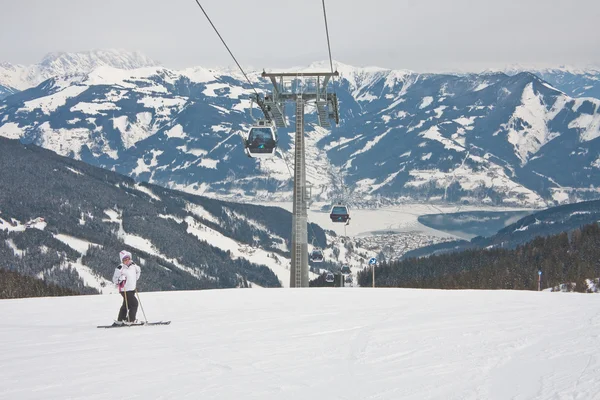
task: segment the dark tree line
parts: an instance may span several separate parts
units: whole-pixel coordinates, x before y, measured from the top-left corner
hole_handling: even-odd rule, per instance
[[[600,277],[600,227],[598,223],[583,226],[569,233],[564,232],[553,236],[539,237],[514,249],[480,249],[423,258],[411,258],[406,260],[380,264],[376,269],[376,286],[383,287],[435,288],[444,289],[500,289],[537,290],[538,271],[542,270],[542,288],[555,287],[565,284],[575,283],[575,291],[584,292],[588,289],[584,279],[594,279]],[[358,283],[362,286],[371,286],[372,282],[371,268],[366,268],[358,273]]]
[[[402,256],[402,260],[414,257],[420,257],[439,254],[494,247],[512,249],[529,242],[540,236],[555,235],[564,232],[570,232],[583,226],[600,220],[600,200],[592,200],[558,206],[530,214],[505,227],[489,237],[477,236],[468,241],[460,240],[426,246],[407,252]],[[488,215],[488,212],[479,213],[473,212],[446,215],[443,219],[451,224],[444,224],[448,228],[459,231],[463,230],[457,224],[456,218],[460,219],[461,215]],[[432,220],[432,216],[423,216],[418,218],[428,226],[427,219]],[[438,226],[437,223],[428,225],[434,227]]]
[[[170,290],[239,287],[247,287],[251,281],[266,287],[280,287],[278,277],[267,267],[251,263],[243,259],[232,259],[230,254],[188,233],[188,222],[180,222],[191,216],[234,240],[280,253],[281,241],[253,224],[249,219],[256,222],[288,242],[291,230],[291,214],[283,209],[225,202],[178,192],[153,185],[143,184],[161,198],[159,199],[135,189],[136,183],[130,178],[61,156],[33,145],[23,145],[17,141],[0,138],[0,218],[10,222],[13,218],[22,224],[42,216],[47,224],[44,231],[32,228],[15,232],[0,231],[0,268],[16,271],[24,275],[41,278],[84,293],[97,292],[85,286],[74,270],[67,266],[79,258],[99,276],[110,279],[117,263],[119,250],[128,249],[134,254],[134,259],[143,258],[144,279],[139,283],[142,290]],[[121,225],[111,222],[106,210],[119,211],[123,229],[128,233],[137,234],[147,239],[173,263],[125,245],[120,235]],[[85,257],[53,236],[61,233],[94,243]],[[188,209],[191,204],[201,206],[217,218],[216,222],[203,220]],[[15,255],[7,240],[24,253]],[[314,230],[324,239],[325,233],[317,226]],[[182,264],[192,269],[184,272],[176,263]]]
[[[25,276],[15,271],[0,268],[0,299],[24,298],[31,297],[66,296],[79,294],[79,292],[62,287],[52,283],[47,283],[41,280],[29,276]]]
[[[77,258],[77,253],[65,244],[57,240],[48,232],[35,229],[29,229],[24,232],[7,232],[0,229],[0,269],[43,280],[47,283],[51,283],[68,289],[74,292],[84,294],[98,294],[97,290],[85,285],[83,281],[72,267],[70,261]],[[14,246],[18,251],[22,251],[21,255],[15,254]],[[0,289],[4,283],[0,281]],[[30,281],[21,281],[25,283]]]

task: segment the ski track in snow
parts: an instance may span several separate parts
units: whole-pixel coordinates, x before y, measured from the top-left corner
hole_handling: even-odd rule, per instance
[[[350,288],[303,289],[219,290],[141,293],[142,304],[150,320],[173,320],[170,326],[137,327],[106,330],[95,328],[114,319],[121,302],[119,295],[107,295],[7,300],[0,301],[0,355],[0,398],[22,399],[187,398],[218,399],[441,399],[600,399],[600,358],[598,354],[600,318],[597,296],[589,294],[503,291],[460,291]]]

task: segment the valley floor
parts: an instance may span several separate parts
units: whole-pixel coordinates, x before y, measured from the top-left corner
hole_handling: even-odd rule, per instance
[[[29,399],[130,399],[313,399],[600,399],[600,297],[589,294],[501,291],[458,291],[356,288],[223,290],[141,293],[142,304],[149,320],[172,320],[172,325],[101,330],[95,326],[112,322],[121,303],[118,295],[0,300],[0,398]]]
[[[338,223],[332,223],[329,217],[329,211],[321,211],[321,207],[327,206],[323,203],[314,203],[308,211],[309,222],[316,223],[325,229],[333,230],[340,236],[366,237],[383,233],[407,233],[414,232],[439,237],[444,239],[455,238],[469,239],[473,236],[458,236],[452,233],[442,231],[425,226],[418,221],[418,216],[430,214],[455,213],[461,211],[519,211],[527,209],[519,208],[471,206],[437,205],[426,203],[414,203],[370,209],[349,209],[351,220],[348,226]],[[280,207],[292,212],[293,208],[292,202],[278,202],[274,203],[255,203],[261,205],[267,205]]]

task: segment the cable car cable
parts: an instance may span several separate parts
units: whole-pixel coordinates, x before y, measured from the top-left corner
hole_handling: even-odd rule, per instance
[[[222,36],[199,1],[200,0],[194,0],[205,16],[217,35],[238,67],[258,98],[258,93],[255,87],[238,61]],[[331,72],[334,73],[333,65],[329,35],[326,11],[324,0],[322,0],[323,9],[325,24],[328,49]],[[293,179],[293,176],[291,172],[287,158],[282,150],[281,153],[291,178]],[[308,215],[307,220],[313,234],[313,240],[317,238],[314,229],[308,220]],[[333,88],[335,94],[335,77],[333,77]]]
[[[326,11],[325,2],[325,0],[322,0],[323,10],[325,24],[326,34],[328,47],[329,57],[331,70],[332,74],[334,72],[333,67],[330,42],[328,27]]]
[[[257,96],[258,98],[258,93],[255,87],[252,83],[243,69],[235,57],[230,49],[221,35],[204,9],[200,3],[199,0],[195,0],[197,4],[200,8],[213,28],[220,39],[233,59],[244,76],[250,85]]]
[[[331,72],[334,73],[332,57],[330,41],[328,26],[326,10],[325,4],[325,0],[322,0],[323,11],[324,17],[325,26],[327,41],[329,57]],[[332,77],[333,81],[333,85],[334,95],[337,97],[335,86],[335,76]]]

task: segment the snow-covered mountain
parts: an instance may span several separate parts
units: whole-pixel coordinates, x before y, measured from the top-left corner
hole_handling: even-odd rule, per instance
[[[448,252],[457,252],[466,250],[499,248],[512,249],[541,237],[546,237],[563,233],[571,233],[587,225],[591,225],[600,221],[600,200],[567,204],[550,208],[532,213],[524,211],[525,216],[512,223],[506,225],[491,235],[473,237],[470,241],[462,241],[437,243],[406,252],[400,257],[404,259],[412,257],[419,257]],[[488,218],[495,213],[477,212],[473,213],[466,212],[453,214],[431,214],[419,218],[419,222],[440,230],[440,225],[430,222],[438,222],[443,219],[470,221],[476,223],[480,220]]]
[[[561,90],[572,96],[579,97],[591,97],[600,98],[600,69],[591,69],[578,70],[563,68],[555,68],[536,71],[535,73],[542,78]]]
[[[128,248],[145,269],[145,290],[177,290],[247,286],[247,282],[269,287],[289,284],[289,248],[291,229],[291,214],[281,208],[222,202],[178,192],[157,186],[137,184],[130,178],[61,156],[41,148],[0,137],[0,259],[0,269],[8,269],[84,293],[115,291],[110,281],[119,250]],[[318,226],[310,225],[310,239],[326,245],[325,233]]]
[[[573,98],[529,72],[509,76],[503,73],[455,75],[427,74],[370,67],[360,68],[334,63],[341,76],[334,86],[340,100],[341,124],[330,131],[314,126],[317,118],[313,108],[308,108],[307,149],[308,178],[314,200],[370,204],[407,199],[537,206],[597,198],[600,181],[600,99],[592,98]],[[253,90],[239,73],[198,67],[177,71],[157,66],[128,70],[104,66],[82,75],[54,77],[33,88],[11,95],[0,102],[0,135],[36,144],[66,155],[150,182],[195,193],[231,199],[291,198],[290,172],[293,148],[293,132],[283,129],[279,131],[281,153],[276,159],[259,161],[245,157],[240,134],[251,124],[248,95]],[[270,90],[270,84],[255,73],[249,75],[260,91]],[[328,70],[327,63],[315,63],[306,69]]]
[[[0,85],[0,99],[2,99],[8,96],[17,92],[19,90],[17,90],[13,88],[2,85]]]
[[[522,72],[531,72],[549,83],[556,88],[573,97],[591,97],[600,98],[600,67],[591,66],[585,67],[559,66],[541,68],[533,66],[514,65],[495,72],[503,72],[509,75],[515,75]]]
[[[80,52],[59,52],[47,54],[40,63],[27,66],[17,64],[15,65],[5,62],[0,62],[0,99],[13,92],[30,88],[38,85],[49,78],[66,75],[83,74],[102,66],[109,66],[126,70],[158,65],[159,64],[142,53],[116,49],[109,49]]]
[[[65,157],[39,147],[0,137],[0,267],[44,280],[75,291],[89,293],[115,291],[110,282],[119,251],[126,248],[134,253],[136,261],[143,263],[145,278],[142,290],[180,290],[257,285],[263,287],[288,286],[290,279],[291,212],[280,207],[226,202],[166,189],[160,186],[136,183],[130,178]],[[416,205],[405,210],[361,210],[352,217],[356,224],[340,229],[332,226],[327,214],[312,209],[308,229],[309,251],[320,246],[326,259],[321,263],[311,265],[318,274],[319,269],[339,271],[342,265],[350,266],[354,274],[371,258],[381,253],[389,260],[418,247],[449,240],[450,235],[417,228],[416,215],[431,211],[427,205]],[[385,226],[391,231],[384,235],[373,232]],[[388,224],[390,214],[395,218],[394,227]],[[311,273],[311,279],[318,277]]]

